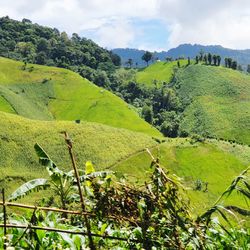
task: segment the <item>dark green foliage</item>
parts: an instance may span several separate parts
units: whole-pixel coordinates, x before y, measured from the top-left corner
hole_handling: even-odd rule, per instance
[[[221,60],[221,56],[219,55],[217,55],[217,65],[220,66]]]
[[[147,63],[147,67],[149,62],[152,58],[153,56],[153,54],[151,52],[147,51],[143,54],[142,59],[142,60],[146,62]]]
[[[215,55],[212,56],[213,59],[213,63],[216,67],[217,63],[217,56]]]
[[[120,65],[121,61],[120,57],[117,55],[100,47],[92,41],[85,38],[81,38],[78,34],[74,33],[71,38],[64,32],[61,33],[56,29],[41,26],[37,24],[32,24],[32,22],[26,19],[20,22],[10,19],[7,17],[0,18],[0,56],[8,57],[13,59],[24,60],[30,63],[34,63],[65,68],[78,72],[84,77],[96,82],[97,84],[102,86],[107,85],[107,82],[100,84],[100,72],[96,73],[96,69],[107,72],[107,76],[109,79],[110,69]],[[86,72],[86,67],[90,68],[91,74]]]
[[[235,70],[237,69],[237,61],[232,61],[232,63],[231,68]]]
[[[212,63],[212,56],[209,52],[208,54],[208,58],[207,56],[208,62],[208,64],[211,65]]]
[[[199,57],[197,55],[195,59],[196,60],[196,64],[200,63],[199,62]]]
[[[250,73],[250,65],[248,63],[247,68],[247,72]]]
[[[206,53],[204,56],[204,61],[206,65],[208,61],[208,57]]]
[[[144,105],[146,106],[143,106],[142,112],[142,116],[145,120],[146,121],[151,124],[152,124],[153,120],[153,112],[152,107],[147,106],[149,105]]]

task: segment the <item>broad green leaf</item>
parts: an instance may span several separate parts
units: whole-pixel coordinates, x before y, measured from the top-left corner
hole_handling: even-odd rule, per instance
[[[39,190],[48,188],[50,186],[47,179],[36,179],[29,181],[24,184],[21,186],[9,196],[8,200],[11,201],[16,200],[24,196],[25,196],[33,191],[39,191]]]

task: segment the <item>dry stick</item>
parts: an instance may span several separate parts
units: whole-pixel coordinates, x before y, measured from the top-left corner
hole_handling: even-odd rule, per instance
[[[4,224],[4,243],[3,241],[4,245],[4,249],[6,249],[6,241],[7,229],[6,225],[7,221],[6,211],[5,196],[5,191],[3,187],[2,191],[3,205]]]
[[[15,207],[27,209],[32,209],[32,210],[36,208],[37,210],[50,211],[62,213],[65,213],[77,215],[85,215],[91,217],[97,217],[97,215],[92,213],[79,211],[61,209],[57,208],[47,207],[42,207],[30,205],[23,204],[19,203],[5,202],[5,205],[11,207]],[[137,221],[130,218],[120,217],[112,215],[107,215],[105,216],[107,219],[120,220],[127,221],[129,222],[137,225],[138,222]],[[4,202],[0,201],[0,205],[3,205],[3,203]]]
[[[59,232],[63,233],[79,235],[83,235],[85,236],[89,234],[81,231],[77,232],[78,231],[60,229],[57,228],[43,227],[31,225],[29,228],[31,229],[47,231]],[[100,237],[100,238],[117,240],[122,241],[129,241],[137,243],[141,243],[141,241],[133,239],[129,239],[125,238],[112,236],[108,235],[103,235],[92,233],[91,232],[91,236],[96,237]],[[26,229],[27,227],[27,225],[21,225],[9,224],[3,225],[5,224],[0,224],[0,227],[13,228],[22,228]]]
[[[76,177],[79,194],[81,203],[82,211],[85,212],[85,205],[83,197],[80,180],[79,173],[76,164],[75,159],[73,153],[72,147],[73,147],[71,139],[68,136],[67,132],[64,132],[65,137],[65,141],[68,147],[69,152],[72,163],[73,168],[75,173],[75,177]],[[94,245],[91,233],[91,229],[90,224],[86,215],[84,213],[83,218],[84,216],[84,221],[86,225],[88,238],[89,238],[89,245],[91,250],[95,250],[96,249]]]

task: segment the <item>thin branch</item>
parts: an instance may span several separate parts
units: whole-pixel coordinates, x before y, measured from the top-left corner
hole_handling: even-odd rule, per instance
[[[85,205],[82,191],[81,186],[79,172],[77,168],[76,163],[73,152],[73,147],[72,142],[67,133],[68,132],[64,132],[65,140],[66,143],[68,147],[69,153],[74,171],[77,182],[78,189],[80,197],[82,212],[85,212]],[[91,228],[90,224],[86,215],[83,215],[85,224],[87,229],[88,239],[89,237],[89,245],[91,250],[95,250],[96,249],[91,235]]]

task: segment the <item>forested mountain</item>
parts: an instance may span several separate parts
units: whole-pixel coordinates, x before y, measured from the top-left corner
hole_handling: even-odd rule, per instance
[[[213,45],[207,46],[197,44],[191,45],[193,44],[182,44],[175,48],[173,48],[167,51],[157,52],[153,53],[155,59],[165,60],[167,56],[168,57],[172,57],[173,59],[181,57],[188,57],[193,58],[197,55],[202,51],[205,53],[218,54],[222,57],[222,61],[226,57],[230,57],[235,60],[240,64],[244,66],[250,64],[250,49],[242,50],[237,50],[225,48],[221,46],[217,45]],[[145,62],[141,58],[145,51],[141,50],[133,49],[113,49],[112,51],[117,54],[121,57],[122,64],[125,64],[130,57],[133,61],[134,67],[136,64],[140,67],[146,66]]]
[[[70,69],[81,74],[81,75],[98,84],[98,83],[108,81],[108,72],[113,71],[116,65],[120,65],[120,59],[118,56],[107,50],[102,48],[91,40],[85,38],[81,38],[78,34],[74,33],[69,37],[66,32],[60,32],[58,29],[41,26],[37,24],[33,24],[30,20],[24,18],[21,22],[13,20],[8,17],[2,17],[0,20],[0,56],[7,57],[13,59],[26,61],[28,63],[34,63],[44,65],[55,66]]]

